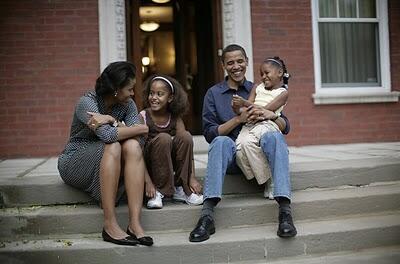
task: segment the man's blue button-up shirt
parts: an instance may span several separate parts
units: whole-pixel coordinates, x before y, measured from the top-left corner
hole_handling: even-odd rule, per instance
[[[246,99],[248,99],[251,90],[253,86],[252,82],[245,80],[243,84],[237,88],[238,90],[231,89],[228,85],[226,80],[222,82],[215,85],[208,89],[204,98],[202,116],[203,134],[207,142],[210,143],[215,137],[219,136],[218,130],[218,126],[225,123],[231,119],[236,116],[231,106],[232,97],[235,93]],[[242,126],[240,125],[234,129],[227,135],[234,141],[235,141],[240,131]]]

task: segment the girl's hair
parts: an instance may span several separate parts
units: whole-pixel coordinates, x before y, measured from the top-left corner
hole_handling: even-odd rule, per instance
[[[99,77],[97,78],[95,88],[96,94],[100,96],[111,95],[115,94],[119,89],[121,89],[127,85],[133,80],[134,80],[136,76],[135,71],[136,73],[136,68],[133,63],[126,61],[120,61],[114,62],[109,64],[103,71]]]
[[[150,76],[144,83],[143,96],[143,103],[146,108],[150,106],[148,101],[148,97],[150,93],[151,84],[155,81],[162,81],[165,85],[170,91],[173,96],[172,101],[168,105],[167,110],[174,116],[183,116],[188,108],[188,99],[187,95],[182,86],[177,80],[169,76],[160,74]],[[165,77],[170,83],[164,80]],[[171,83],[173,87],[170,86]]]
[[[285,87],[288,88],[288,83],[290,76],[290,75],[287,71],[286,66],[284,62],[280,57],[276,56],[274,57],[269,57],[264,60],[263,63],[270,63],[282,69],[283,71],[283,77],[282,75],[283,82]]]

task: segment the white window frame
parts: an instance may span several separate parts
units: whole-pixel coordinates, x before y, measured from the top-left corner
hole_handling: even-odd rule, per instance
[[[378,22],[380,55],[380,66],[381,86],[339,87],[322,87],[321,76],[320,47],[318,22],[334,22],[339,21],[335,18],[319,18],[319,0],[311,0],[312,14],[313,43],[314,55],[315,94],[313,94],[314,104],[335,104],[358,103],[394,102],[399,101],[399,92],[391,91],[390,68],[389,40],[388,21],[388,9],[387,0],[376,0],[377,18],[340,18],[340,22],[352,22],[356,21],[369,22]]]

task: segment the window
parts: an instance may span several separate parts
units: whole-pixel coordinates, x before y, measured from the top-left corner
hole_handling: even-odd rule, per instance
[[[315,104],[334,103],[356,103],[398,100],[398,94],[390,92],[389,44],[387,12],[387,0],[312,0],[314,51],[315,77],[315,92],[313,96]]]

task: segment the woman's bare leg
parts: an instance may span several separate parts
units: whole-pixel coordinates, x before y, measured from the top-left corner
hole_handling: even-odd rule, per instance
[[[144,184],[145,172],[145,165],[141,148],[138,141],[133,139],[129,139],[122,143],[122,150],[124,162],[124,176],[126,193],[127,193],[129,212],[129,227],[132,232],[136,234],[137,237],[141,237],[144,236],[144,231],[140,223],[140,217],[143,199]]]
[[[121,147],[120,143],[113,143],[111,144],[106,144],[100,166],[100,176],[101,198],[102,205],[104,217],[104,229],[111,237],[115,239],[119,239],[124,238],[128,236],[119,226],[116,218],[115,209],[115,202],[118,185],[121,169]]]

